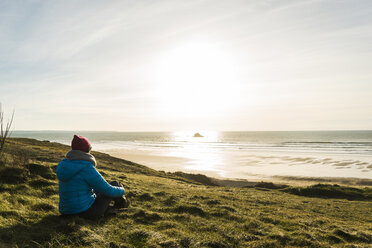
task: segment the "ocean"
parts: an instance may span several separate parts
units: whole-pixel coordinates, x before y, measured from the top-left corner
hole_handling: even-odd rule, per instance
[[[167,171],[181,171],[204,174],[220,178],[265,179],[275,176],[288,177],[339,177],[372,179],[372,131],[268,131],[246,132],[225,132],[197,131],[204,137],[194,137],[194,131],[180,132],[99,132],[83,131],[79,132],[65,131],[12,131],[12,137],[26,137],[66,144],[70,144],[74,133],[88,138],[91,142],[94,150],[108,153],[112,155],[146,165],[155,169]]]

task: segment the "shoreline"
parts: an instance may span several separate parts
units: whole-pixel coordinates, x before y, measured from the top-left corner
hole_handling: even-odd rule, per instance
[[[294,176],[286,175],[288,176],[276,175],[270,176],[260,175],[256,175],[256,178],[252,178],[248,179],[244,178],[238,178],[222,177],[214,173],[200,171],[172,169],[171,167],[165,167],[171,170],[169,170],[162,168],[159,169],[142,162],[138,162],[136,158],[144,157],[144,155],[136,154],[124,154],[116,150],[97,151],[99,152],[105,153],[113,157],[137,163],[158,171],[163,171],[167,173],[181,173],[185,175],[199,175],[210,179],[211,181],[219,186],[232,187],[249,187],[261,182],[269,182],[280,185],[305,186],[313,185],[315,183],[327,183],[354,186],[372,186],[372,179],[351,177],[318,177]],[[175,163],[186,160],[185,158],[173,157],[167,157],[159,155],[145,155],[149,159],[158,159],[158,162],[161,162],[165,159],[171,159]]]

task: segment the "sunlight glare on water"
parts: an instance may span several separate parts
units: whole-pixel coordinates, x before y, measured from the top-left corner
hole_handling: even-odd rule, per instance
[[[173,138],[174,142],[182,144],[177,150],[171,151],[167,154],[168,156],[183,157],[188,159],[188,164],[184,167],[189,170],[202,171],[207,171],[216,173],[222,176],[223,172],[222,168],[225,162],[224,156],[210,145],[210,143],[214,143],[219,141],[220,137],[220,133],[213,131],[182,131],[173,133]],[[199,133],[202,137],[194,137],[195,133]]]

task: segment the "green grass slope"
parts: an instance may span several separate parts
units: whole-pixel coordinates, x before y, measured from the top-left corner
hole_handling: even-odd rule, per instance
[[[98,163],[98,169],[107,180],[121,180],[126,188],[126,193],[132,203],[129,209],[116,215],[107,216],[97,221],[91,221],[76,217],[65,218],[60,216],[58,210],[58,184],[55,174],[56,165],[70,148],[61,144],[25,139],[10,139],[7,145],[5,160],[0,165],[0,247],[161,247],[165,248],[180,247],[207,247],[212,248],[235,247],[370,247],[372,240],[372,205],[369,188],[350,188],[338,186],[319,185],[312,188],[276,187],[269,183],[260,183],[256,187],[236,188],[221,187],[203,184],[194,181],[192,176],[185,176],[181,173],[173,174],[156,171],[132,162],[111,157],[105,154],[94,152]]]

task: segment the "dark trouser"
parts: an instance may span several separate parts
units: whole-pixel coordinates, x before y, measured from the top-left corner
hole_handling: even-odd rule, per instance
[[[114,208],[122,208],[127,207],[129,206],[129,202],[124,196],[115,198],[107,196],[101,194],[97,194],[95,201],[89,209],[79,214],[79,216],[87,219],[91,219],[93,220],[98,218],[105,214],[105,212],[109,209],[111,201],[114,201]],[[121,186],[120,182],[114,181],[113,181],[109,183],[114,186]]]

